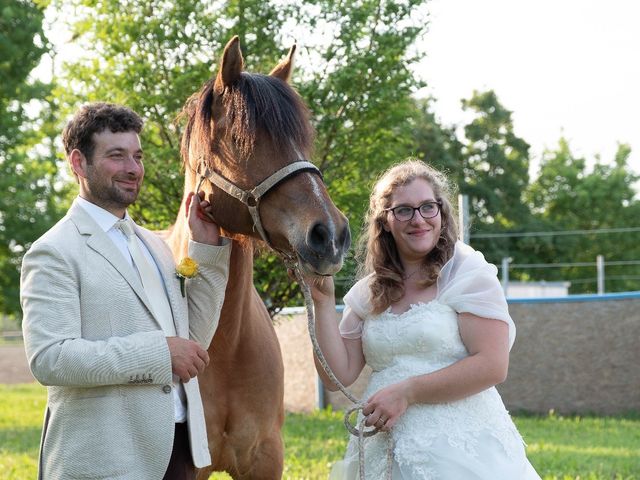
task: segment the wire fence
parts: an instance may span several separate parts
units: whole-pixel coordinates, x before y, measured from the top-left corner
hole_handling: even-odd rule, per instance
[[[580,290],[585,290],[585,286],[590,284],[594,286],[595,293],[602,294],[606,290],[621,291],[619,287],[628,290],[640,290],[640,260],[605,260],[604,255],[599,255],[592,261],[583,261],[569,262],[563,261],[548,263],[519,263],[508,257],[502,258],[501,271],[501,280],[506,291],[511,277],[518,277],[525,276],[531,283],[558,282],[564,280],[572,286],[578,286]],[[502,239],[531,237],[576,236],[629,233],[640,232],[640,227],[628,227],[554,231],[477,233],[468,235],[469,239]],[[547,275],[544,270],[554,271],[551,269],[591,269],[593,276],[581,276],[576,278],[575,273],[567,274],[566,279],[559,279],[557,272]],[[629,267],[630,271],[622,273],[619,268]],[[531,270],[538,270],[539,274],[531,275]],[[609,273],[613,266],[616,271]]]

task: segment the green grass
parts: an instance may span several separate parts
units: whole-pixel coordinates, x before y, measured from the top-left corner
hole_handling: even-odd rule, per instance
[[[517,415],[513,418],[528,445],[527,454],[531,462],[544,480],[633,480],[640,479],[640,415],[636,414],[614,417],[588,416],[562,416],[551,413],[546,416]]]
[[[527,453],[531,462],[544,480],[640,480],[640,413],[616,417],[582,416],[561,416],[552,413],[544,416],[518,415],[513,418],[528,444]],[[45,389],[35,384],[20,385],[0,385],[0,479],[24,480],[36,478],[38,446],[46,395]],[[347,437],[343,426],[341,413],[324,410],[307,415],[287,414],[284,432],[286,451],[284,479],[326,479],[332,463],[341,457],[346,446]],[[217,474],[211,479],[228,479],[227,475]]]
[[[36,384],[25,384],[21,385],[0,385],[0,479],[23,480],[37,478],[37,462],[40,436],[46,399],[46,389]]]

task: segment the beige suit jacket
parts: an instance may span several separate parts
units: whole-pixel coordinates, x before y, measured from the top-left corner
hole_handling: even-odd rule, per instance
[[[40,479],[102,479],[161,480],[169,462],[173,444],[174,418],[171,360],[165,336],[153,314],[137,274],[108,236],[80,205],[75,202],[65,217],[34,243],[22,261],[21,294],[25,347],[31,371],[38,381],[48,387],[48,399],[40,452]],[[231,242],[219,247],[190,242],[189,255],[200,265],[198,276],[187,281],[187,297],[182,297],[171,252],[163,240],[150,231],[140,228],[136,231],[155,259],[166,287],[178,336],[196,340],[207,349],[217,327],[227,281]],[[197,378],[184,384],[188,406],[187,414],[193,461],[198,468],[210,464],[203,410]]]

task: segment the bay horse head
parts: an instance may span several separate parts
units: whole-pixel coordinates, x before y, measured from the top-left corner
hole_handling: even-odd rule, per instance
[[[182,139],[181,148],[188,184],[209,185],[207,194],[217,223],[227,232],[261,239],[287,259],[297,260],[306,272],[321,275],[333,275],[340,269],[350,244],[350,233],[347,219],[335,206],[329,196],[318,169],[309,161],[314,135],[309,112],[298,94],[288,83],[293,69],[294,45],[287,56],[267,75],[244,72],[239,40],[237,35],[226,44],[217,74],[189,99],[185,107],[187,122]]]

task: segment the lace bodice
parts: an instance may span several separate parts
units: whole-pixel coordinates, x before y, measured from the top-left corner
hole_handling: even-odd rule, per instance
[[[456,312],[450,307],[435,301],[414,305],[407,311],[401,314],[394,314],[389,311],[367,318],[364,324],[362,340],[366,362],[374,370],[363,398],[367,398],[384,387],[410,377],[428,373],[447,367],[468,355],[459,333]],[[425,446],[444,434],[450,443],[474,456],[478,434],[487,431],[487,425],[491,426],[491,435],[501,443],[506,452],[516,452],[521,445],[521,440],[495,388],[489,389],[461,400],[447,403],[415,405],[410,407],[394,429],[394,438],[401,451],[410,458],[414,455],[425,456]]]
[[[426,304],[422,303],[413,306],[407,311],[401,314],[395,314],[388,311],[382,314],[368,318],[365,324],[363,336],[363,349],[367,363],[374,371],[380,372],[388,368],[391,375],[403,371],[407,375],[415,375],[430,372],[444,367],[467,356],[467,351],[461,340],[457,324],[457,312],[435,300]]]

